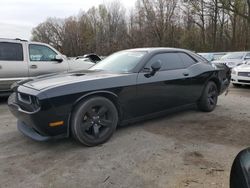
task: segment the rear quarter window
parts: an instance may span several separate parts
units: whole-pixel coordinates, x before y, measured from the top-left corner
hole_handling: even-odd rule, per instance
[[[179,53],[179,55],[183,62],[185,67],[189,67],[197,63],[197,60],[192,57],[189,55],[185,53]]]
[[[23,61],[23,49],[22,44],[18,43],[2,42],[0,42],[0,61]]]

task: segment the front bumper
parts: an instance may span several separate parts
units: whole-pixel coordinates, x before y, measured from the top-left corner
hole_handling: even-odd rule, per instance
[[[239,76],[235,74],[232,74],[231,82],[234,84],[235,84],[250,85],[250,77],[243,76]]]
[[[53,138],[48,136],[43,136],[36,131],[31,127],[25,124],[25,123],[18,120],[17,122],[17,126],[18,130],[26,136],[27,136],[33,139],[33,140],[40,141],[47,141]]]
[[[26,111],[19,105],[15,93],[14,93],[9,97],[8,102],[9,109],[14,116],[18,119],[17,124],[18,130],[25,135],[37,141],[44,141],[49,140],[53,138],[59,138],[68,136],[67,131],[67,124],[64,125],[59,127],[50,127],[48,123],[53,122],[60,120],[67,122],[67,118],[65,117],[59,116],[55,114],[53,108],[47,106],[47,108],[40,108],[35,111],[32,112]]]

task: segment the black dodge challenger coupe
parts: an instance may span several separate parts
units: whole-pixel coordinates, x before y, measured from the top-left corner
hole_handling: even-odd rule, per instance
[[[21,81],[13,86],[14,92],[9,98],[8,103],[10,110],[18,119],[17,125],[20,132],[38,141],[44,141],[52,138],[67,137],[73,135],[75,139],[88,146],[94,146],[103,143],[109,139],[116,129],[117,125],[122,125],[142,119],[150,118],[191,104],[197,104],[198,108],[203,111],[208,112],[212,111],[216,107],[218,95],[222,94],[227,88],[230,82],[230,69],[224,65],[213,65],[198,55],[187,50],[171,48],[143,48],[121,51],[113,54],[91,68],[89,70],[43,76],[32,79]]]

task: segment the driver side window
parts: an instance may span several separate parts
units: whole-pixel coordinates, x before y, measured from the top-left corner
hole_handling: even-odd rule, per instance
[[[161,67],[160,71],[171,70],[182,69],[186,68],[185,67],[182,61],[182,60],[178,54],[179,53],[160,53],[162,54],[158,54],[152,57],[147,64],[144,69],[152,70],[151,69],[151,65],[156,62],[159,61],[161,62]]]
[[[31,44],[29,46],[29,55],[30,61],[54,61],[57,54],[57,53],[52,50],[52,49],[48,47],[43,45]]]

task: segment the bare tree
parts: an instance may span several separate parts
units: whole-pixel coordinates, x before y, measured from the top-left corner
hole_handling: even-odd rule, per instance
[[[107,55],[115,51],[127,48],[155,46],[174,47],[186,48],[197,51],[221,51],[244,50],[250,49],[250,0],[137,0],[134,7],[128,12],[119,1],[116,0],[107,4],[102,4],[96,7],[93,7],[86,11],[82,11],[78,15],[63,19],[50,18],[43,22],[33,29],[32,34],[32,40],[44,42],[50,44],[67,55],[72,56],[82,55],[86,53],[95,52],[103,55]]]

